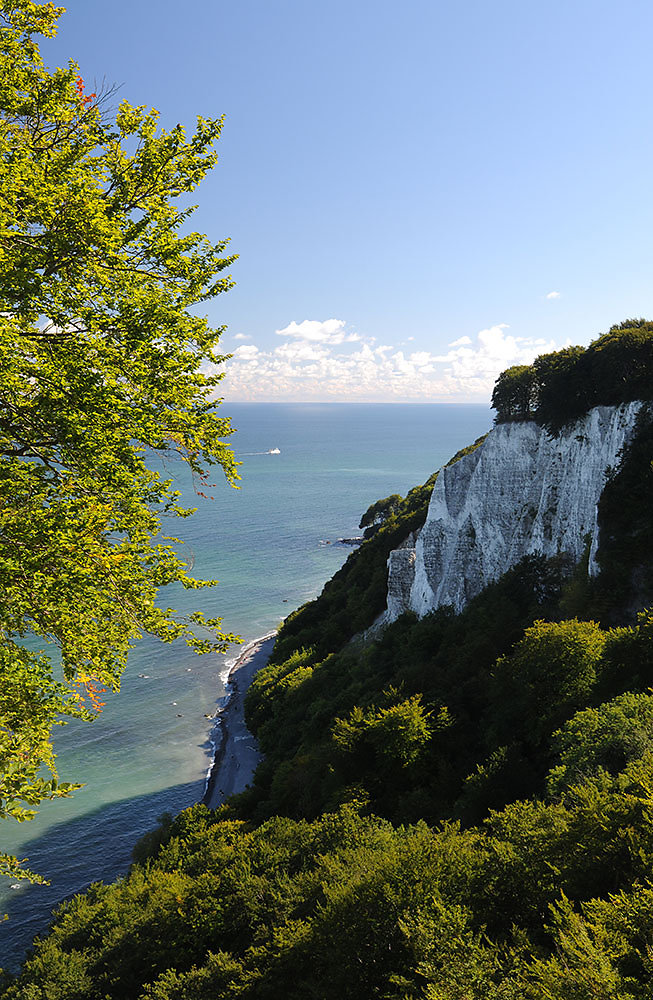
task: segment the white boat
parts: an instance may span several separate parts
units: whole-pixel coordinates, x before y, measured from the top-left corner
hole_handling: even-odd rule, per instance
[[[280,454],[280,449],[278,448],[273,448],[268,451],[267,454]]]

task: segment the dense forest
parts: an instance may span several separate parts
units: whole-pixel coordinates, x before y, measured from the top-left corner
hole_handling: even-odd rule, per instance
[[[600,576],[589,579],[586,564],[530,556],[478,595],[459,615],[444,608],[419,620],[407,613],[375,637],[360,636],[382,609],[386,553],[423,523],[433,479],[406,496],[381,500],[361,518],[373,530],[316,600],[290,615],[281,629],[271,662],[256,677],[247,696],[247,719],[266,756],[250,789],[213,812],[200,804],[162,823],[136,846],[132,871],[114,885],[98,885],[61,906],[50,931],[35,947],[15,982],[6,976],[3,1000],[138,1000],[216,1000],[220,998],[384,998],[398,1000],[643,1000],[653,995],[653,616],[651,612],[653,551],[653,415],[645,405],[618,469],[612,470],[600,501]],[[629,320],[590,345],[539,358],[529,369],[509,370],[496,383],[498,419],[539,419],[552,433],[591,405],[653,398],[653,324]],[[578,390],[552,390],[555,372]],[[517,403],[516,386],[529,383],[528,400]],[[594,379],[580,392],[580,371]]]

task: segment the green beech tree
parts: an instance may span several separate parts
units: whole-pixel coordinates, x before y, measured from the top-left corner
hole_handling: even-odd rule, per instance
[[[68,714],[91,717],[100,707],[101,690],[117,689],[130,644],[144,629],[167,641],[181,636],[200,652],[224,648],[235,637],[224,634],[219,619],[205,620],[199,612],[185,620],[154,603],[158,588],[175,581],[190,589],[206,585],[192,578],[171,544],[161,543],[161,517],[187,515],[170,483],[151,467],[156,454],[174,452],[191,466],[198,493],[217,465],[232,484],[237,477],[232,456],[223,439],[230,433],[229,421],[216,413],[217,347],[221,329],[213,329],[191,309],[227,289],[231,280],[222,273],[235,259],[201,234],[186,231],[187,197],[214,164],[221,120],[198,119],[196,132],[188,138],[180,125],[167,132],[158,128],[157,112],[123,102],[113,117],[105,108],[107,101],[87,91],[76,64],[50,71],[44,65],[35,38],[54,35],[62,8],[21,0],[0,1],[0,814],[26,820],[41,800],[68,793],[73,786],[58,784],[50,740],[51,726]],[[0,855],[0,872],[21,874],[15,859]],[[41,649],[58,646],[56,669]]]
[[[400,511],[403,499],[399,494],[393,494],[372,504],[363,515],[359,523],[359,529],[365,528],[365,538],[368,538],[375,534],[383,524]]]
[[[497,410],[497,422],[503,422],[511,420],[527,420],[532,418],[537,401],[536,396],[537,390],[534,367],[526,365],[517,365],[507,369],[498,376],[493,390],[491,402],[492,407]]]

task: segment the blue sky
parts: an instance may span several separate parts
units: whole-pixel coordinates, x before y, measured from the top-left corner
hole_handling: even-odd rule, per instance
[[[584,343],[628,316],[653,316],[653,108],[650,63],[653,5],[641,0],[447,2],[367,0],[251,0],[198,2],[69,0],[56,42],[44,44],[44,56],[51,66],[75,57],[86,80],[121,85],[120,94],[133,103],[156,106],[165,125],[192,124],[196,115],[226,115],[218,167],[200,188],[194,225],[216,240],[228,236],[239,259],[232,272],[238,286],[209,305],[210,321],[228,326],[223,349],[235,352],[221,390],[226,399],[487,401],[494,378],[505,366],[567,343]]]

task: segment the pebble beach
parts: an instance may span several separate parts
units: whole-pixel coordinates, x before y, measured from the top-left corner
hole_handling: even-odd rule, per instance
[[[246,727],[244,715],[244,701],[247,690],[256,672],[267,663],[274,645],[276,633],[271,633],[256,640],[245,648],[230,671],[228,679],[228,699],[223,708],[218,711],[215,735],[216,750],[203,801],[209,808],[216,808],[230,796],[242,792],[250,783],[261,757],[256,740]]]

